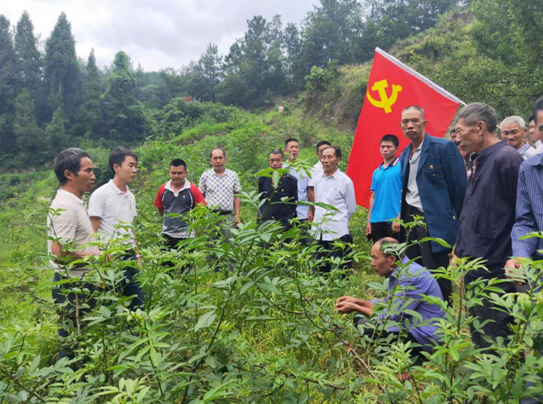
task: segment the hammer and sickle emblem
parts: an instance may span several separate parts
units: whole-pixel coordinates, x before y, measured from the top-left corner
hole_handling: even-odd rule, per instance
[[[371,104],[378,108],[384,109],[385,113],[391,113],[392,111],[391,107],[397,100],[399,91],[402,91],[402,87],[399,85],[392,85],[392,92],[389,98],[386,91],[388,84],[387,80],[380,80],[382,81],[375,82],[371,89],[373,91],[378,91],[380,99],[379,101],[371,97],[369,89],[367,92],[367,97]]]

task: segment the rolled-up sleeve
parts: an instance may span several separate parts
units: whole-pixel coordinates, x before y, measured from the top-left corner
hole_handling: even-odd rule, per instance
[[[531,232],[538,231],[536,220],[532,207],[528,187],[526,181],[526,166],[522,165],[520,169],[518,181],[516,201],[516,216],[515,223],[512,230],[512,248],[514,257],[531,257],[535,255],[537,248],[539,239],[535,237],[521,240],[522,237]]]

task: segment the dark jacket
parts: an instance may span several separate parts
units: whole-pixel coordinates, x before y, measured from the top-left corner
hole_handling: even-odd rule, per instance
[[[427,226],[430,237],[441,238],[452,246],[455,242],[459,217],[465,195],[467,183],[467,173],[462,157],[454,143],[446,139],[438,138],[426,134],[420,156],[416,180]],[[400,157],[403,183],[400,219],[405,220],[405,214],[407,205],[405,200],[410,169],[409,158],[412,148],[412,143],[402,153]],[[450,250],[432,241],[432,251],[436,253]],[[405,242],[405,232],[402,227],[400,234],[400,239]]]
[[[486,266],[490,272],[484,270],[470,271],[466,276],[466,284],[479,277],[488,278],[505,278],[504,265],[512,254],[511,239],[511,233],[515,220],[515,213],[519,167],[524,162],[518,151],[507,145],[505,139],[481,151],[476,161],[476,170],[470,179],[462,211],[459,220],[456,253],[458,257],[482,258],[486,260]]]
[[[298,190],[297,179],[289,174],[283,174],[279,181],[277,188],[273,188],[272,178],[268,177],[259,177],[258,182],[258,191],[260,194],[260,200],[265,200],[260,209],[258,217],[259,222],[274,220],[282,221],[281,222],[285,228],[291,228],[289,221],[297,216],[296,212],[297,204]],[[281,199],[288,198],[284,201]]]

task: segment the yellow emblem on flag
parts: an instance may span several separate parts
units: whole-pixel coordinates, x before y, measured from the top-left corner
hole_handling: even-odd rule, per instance
[[[385,113],[391,113],[392,111],[391,107],[397,100],[399,91],[402,91],[402,87],[399,85],[392,85],[392,92],[389,98],[386,90],[388,87],[388,83],[386,79],[374,83],[371,89],[373,91],[377,91],[379,94],[380,100],[376,100],[371,97],[369,89],[367,92],[367,97],[371,104],[378,108],[384,109]]]

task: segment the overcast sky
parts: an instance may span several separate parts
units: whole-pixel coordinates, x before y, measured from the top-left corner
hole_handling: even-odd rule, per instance
[[[91,48],[94,48],[98,65],[102,67],[111,63],[116,52],[122,50],[129,54],[135,66],[140,63],[147,72],[167,67],[178,68],[192,60],[197,60],[209,42],[217,43],[221,53],[226,54],[231,44],[245,33],[247,25],[246,20],[260,14],[269,21],[275,15],[281,15],[284,26],[289,22],[299,23],[319,0],[122,0],[0,0],[0,13],[7,17],[14,26],[24,10],[28,11],[37,35],[44,42],[50,34],[61,12],[65,12],[72,26],[72,32],[75,38],[78,57],[87,58]]]

